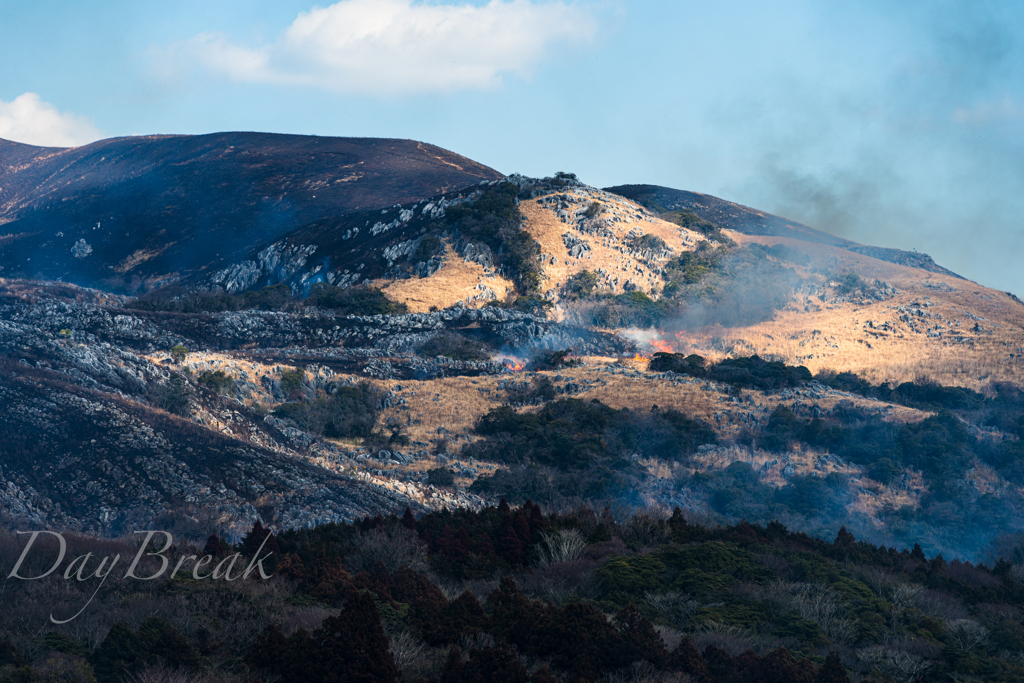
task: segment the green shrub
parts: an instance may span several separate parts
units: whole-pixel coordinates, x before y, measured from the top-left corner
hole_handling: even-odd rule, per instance
[[[171,373],[167,384],[153,383],[149,385],[148,398],[149,402],[175,415],[187,416],[191,414],[190,392],[187,381],[179,373]]]
[[[219,394],[226,394],[232,389],[233,381],[231,377],[221,370],[215,371],[203,371],[196,380],[198,383]]]
[[[635,249],[642,250],[660,251],[665,249],[669,246],[659,237],[652,234],[645,234],[633,239],[632,244]]]
[[[252,309],[267,310],[285,310],[295,305],[296,301],[292,296],[290,288],[284,282],[257,290],[253,290],[232,294],[224,292],[187,292],[174,288],[158,290],[128,302],[125,306],[141,310],[189,313],[235,311]]]
[[[566,298],[573,299],[586,298],[596,289],[598,282],[596,275],[592,272],[588,270],[584,270],[569,277],[564,286]]]
[[[186,359],[189,352],[187,348],[180,344],[171,348],[169,352],[173,361],[177,364],[182,364]]]
[[[408,308],[404,303],[391,301],[381,290],[370,287],[358,286],[343,288],[322,283],[318,283],[312,287],[307,301],[316,307],[331,310],[340,315],[352,315],[365,316],[403,314],[407,312]]]
[[[455,476],[453,471],[447,468],[434,468],[427,471],[428,477],[428,483],[432,485],[446,487],[454,485],[455,481]]]
[[[500,263],[512,275],[520,292],[527,294],[536,293],[540,283],[540,247],[527,231],[522,229],[523,218],[517,204],[518,186],[511,183],[503,183],[485,190],[475,202],[459,204],[446,209],[446,222],[470,241],[484,243],[498,256]]]
[[[666,569],[665,564],[653,555],[643,555],[635,557],[618,557],[611,560],[598,570],[597,574],[601,580],[605,595],[617,603],[639,602],[647,591],[657,592],[662,582],[662,576]]]
[[[845,296],[863,292],[867,284],[859,275],[853,272],[846,272],[832,277],[837,283],[834,289],[838,295]]]
[[[367,383],[354,386],[334,387],[331,393],[307,402],[291,402],[282,404],[273,411],[274,415],[283,419],[291,420],[304,430],[330,438],[369,438],[373,432],[379,411],[379,391]]]
[[[425,357],[432,358],[439,356],[465,361],[482,361],[487,360],[492,356],[483,344],[469,339],[457,333],[446,332],[430,339],[418,348],[418,352]]]
[[[297,368],[296,370],[286,371],[282,373],[280,381],[281,387],[286,396],[290,398],[295,398],[301,395],[303,383],[306,378],[305,371]]]
[[[669,310],[664,302],[652,300],[648,295],[640,291],[631,291],[604,299],[592,312],[593,324],[608,328],[635,327],[651,327],[657,325],[665,316]]]
[[[517,296],[511,307],[515,310],[535,315],[544,315],[546,311],[555,305],[549,300],[533,296]]]
[[[687,210],[680,210],[662,214],[662,218],[668,221],[694,231],[698,232],[711,239],[722,242],[732,242],[724,234],[719,226],[698,216],[694,212]]]
[[[443,243],[437,235],[429,234],[422,238],[412,259],[413,262],[424,262],[441,253],[443,249]]]

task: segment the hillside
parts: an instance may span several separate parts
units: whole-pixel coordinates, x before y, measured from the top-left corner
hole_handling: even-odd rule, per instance
[[[585,185],[572,175],[480,179],[447,191],[422,155],[427,148],[408,142],[410,174],[368,179],[325,210],[307,206],[276,233],[239,234],[235,253],[140,297],[24,278],[6,279],[2,286],[3,408],[5,477],[16,486],[0,495],[9,516],[116,536],[157,519],[199,530],[208,518],[233,531],[260,519],[286,528],[349,519],[408,505],[417,511],[529,498],[556,507],[611,499],[661,508],[678,506],[766,523],[774,518],[828,537],[843,525],[874,541],[978,558],[999,535],[1015,529],[1024,508],[1019,429],[1023,307],[1015,297],[964,280],[924,260],[852,244],[763,213],[752,228],[749,208],[660,188],[629,197]],[[170,467],[175,477],[126,498],[109,482],[115,473],[130,483],[155,467]],[[384,207],[356,208],[368,193],[397,192],[401,182],[424,193]],[[28,167],[63,151],[16,149]],[[942,522],[953,513],[974,520],[969,530]],[[354,141],[333,141],[338,149],[363,149]],[[288,144],[317,145],[317,139],[285,139]]]
[[[240,259],[255,244],[271,242],[301,226],[326,217],[402,204],[501,176],[497,172],[446,150],[410,140],[339,138],[251,133],[219,133],[199,136],[147,136],[110,139],[71,149],[38,148],[0,140],[0,275],[60,280],[112,290],[131,291],[182,281]]]

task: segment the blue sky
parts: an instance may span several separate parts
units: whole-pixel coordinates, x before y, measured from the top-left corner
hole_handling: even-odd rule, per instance
[[[1024,2],[801,2],[555,2],[520,0],[469,3],[351,0],[317,6],[298,1],[130,2],[0,2],[0,137],[41,144],[78,144],[108,136],[248,130],[327,135],[413,138],[440,145],[506,172],[542,175],[571,170],[591,184],[649,183],[706,192],[793,218],[860,242],[928,252],[941,264],[983,284],[1024,294]]]

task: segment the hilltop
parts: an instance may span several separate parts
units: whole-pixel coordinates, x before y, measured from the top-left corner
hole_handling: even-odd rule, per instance
[[[496,171],[441,148],[410,140],[324,137],[235,132],[204,135],[174,135],[115,138],[69,149],[45,148],[0,141],[0,275],[64,281],[116,291],[144,291],[163,284],[179,282],[240,259],[252,246],[281,237],[303,225],[326,217],[393,206],[501,176]]]

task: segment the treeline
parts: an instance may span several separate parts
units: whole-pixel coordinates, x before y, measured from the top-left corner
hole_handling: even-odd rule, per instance
[[[62,626],[29,623],[33,614],[44,621],[56,594],[63,609],[87,597],[94,587],[51,580],[28,587],[17,581],[4,597],[20,607],[0,612],[0,681],[67,680],[109,683],[217,673],[218,680],[467,683],[494,680],[534,683],[557,681],[702,681],[706,683],[831,683],[851,680],[976,679],[1011,682],[1024,677],[1023,566],[1000,560],[993,568],[924,555],[919,546],[902,550],[863,543],[843,528],[832,542],[788,530],[782,523],[719,526],[697,523],[677,508],[667,519],[643,510],[581,509],[548,515],[530,501],[513,508],[503,500],[498,507],[371,518],[273,534],[259,523],[236,545],[214,533],[202,549],[177,545],[168,552],[171,562],[201,552],[219,558],[274,553],[266,564],[276,578],[238,583],[197,581],[187,575],[146,582],[119,582],[100,591],[87,622]],[[134,552],[115,543],[72,537],[71,551]],[[0,559],[14,561],[22,543],[0,535]],[[33,573],[47,563],[33,560]],[[158,565],[147,558],[146,573]]]
[[[767,361],[756,355],[745,357],[729,358],[709,366],[705,358],[696,354],[686,356],[682,354],[659,352],[654,354],[648,367],[648,372],[673,372],[707,380],[726,383],[738,388],[749,388],[768,391],[801,386],[803,382],[813,379],[810,372],[805,366],[790,366],[780,361]]]
[[[479,420],[475,431],[486,438],[463,447],[462,457],[519,466],[531,465],[534,475],[527,481],[515,481],[518,477],[505,468],[492,477],[479,477],[471,488],[482,493],[550,500],[560,497],[591,500],[609,497],[631,497],[637,483],[646,478],[646,471],[636,460],[636,456],[669,460],[680,460],[693,453],[699,445],[718,443],[715,431],[706,423],[675,410],[615,410],[596,400],[587,401],[569,398],[549,402],[536,412],[519,412],[506,405],[490,411]]]

